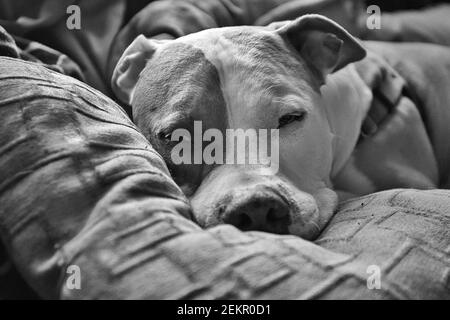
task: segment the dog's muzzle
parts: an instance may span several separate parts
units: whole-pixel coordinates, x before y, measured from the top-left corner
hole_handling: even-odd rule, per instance
[[[261,231],[280,234],[289,234],[288,228],[291,223],[291,212],[289,203],[283,196],[276,191],[264,186],[255,186],[250,188],[238,189],[228,194],[220,200],[213,214],[216,218],[216,222],[231,224],[244,231]]]

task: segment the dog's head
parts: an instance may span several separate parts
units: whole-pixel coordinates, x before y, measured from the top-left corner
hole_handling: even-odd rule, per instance
[[[158,41],[139,36],[124,53],[115,70],[112,85],[119,98],[132,105],[134,121],[157,150],[164,157],[175,180],[190,198],[198,222],[205,227],[223,223],[231,223],[244,230],[259,230],[277,233],[289,233],[308,238],[316,236],[330,218],[337,204],[337,198],[330,181],[333,158],[333,137],[325,111],[321,106],[320,88],[328,75],[365,56],[365,51],[355,39],[336,23],[317,15],[307,15],[296,20],[267,27],[242,26],[207,30],[170,41]],[[243,148],[240,153],[231,147],[232,141],[243,138]],[[259,161],[266,147],[271,161]],[[256,134],[258,138],[257,147],[250,145]],[[236,161],[240,156],[245,158],[245,162]],[[266,140],[268,147],[260,144]]]

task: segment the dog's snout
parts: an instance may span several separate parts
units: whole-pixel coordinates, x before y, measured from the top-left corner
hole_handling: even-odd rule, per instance
[[[242,230],[247,231],[253,230],[281,234],[287,234],[290,221],[290,212],[288,204],[280,197],[275,194],[254,194],[248,197],[233,199],[225,210],[222,218],[223,222],[231,224]]]

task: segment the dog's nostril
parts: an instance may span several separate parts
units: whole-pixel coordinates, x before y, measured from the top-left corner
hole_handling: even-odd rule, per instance
[[[270,208],[267,214],[267,221],[270,223],[274,223],[280,220],[280,218],[275,209],[274,208]]]
[[[251,216],[245,212],[240,210],[234,210],[230,212],[226,212],[223,216],[223,222],[233,225],[244,231],[249,230],[251,230],[254,223],[252,220]]]
[[[251,229],[252,224],[252,220],[248,214],[244,212],[243,212],[238,215],[238,221],[236,225],[237,227],[243,230],[247,230]]]
[[[244,231],[255,230],[264,231],[283,234],[288,233],[288,227],[290,223],[289,209],[286,203],[282,199],[274,198],[264,199],[256,198],[254,199],[247,200],[224,214],[223,221],[233,225]]]

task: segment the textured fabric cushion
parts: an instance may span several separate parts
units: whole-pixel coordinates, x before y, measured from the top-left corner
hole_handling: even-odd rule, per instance
[[[228,224],[204,231],[190,220],[190,208],[185,198],[170,177],[163,161],[135,127],[120,107],[98,92],[71,78],[53,72],[35,64],[10,58],[0,58],[0,235],[15,268],[41,298],[270,298],[274,299],[331,298],[350,299],[435,298],[450,299],[450,192],[442,190],[427,191],[393,190],[346,202],[317,241],[313,243],[291,236],[280,236],[256,232],[243,233]],[[73,264],[81,269],[81,290],[70,290],[66,283],[69,275],[66,271]],[[377,265],[381,271],[381,289],[367,288],[368,266]]]

